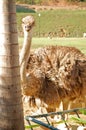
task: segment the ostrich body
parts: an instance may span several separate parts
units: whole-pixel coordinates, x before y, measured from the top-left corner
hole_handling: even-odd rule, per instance
[[[60,105],[61,101],[62,101],[64,105],[64,109],[67,109],[68,105],[68,104],[70,101],[74,101],[75,99],[80,98],[81,98],[83,102],[85,97],[86,91],[86,56],[77,49],[73,47],[57,46],[49,46],[42,48],[40,48],[31,53],[30,52],[30,48],[31,44],[33,27],[35,22],[34,23],[34,19],[32,16],[28,16],[22,19],[23,24],[22,24],[24,32],[24,42],[23,47],[21,51],[20,58],[20,71],[22,84],[23,94],[25,95],[34,97],[39,99],[44,102],[45,106],[47,106],[47,110],[50,111],[55,110]]]

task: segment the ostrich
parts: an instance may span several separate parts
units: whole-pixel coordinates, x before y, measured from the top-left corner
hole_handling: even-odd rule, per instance
[[[82,99],[83,102],[85,97],[86,91],[86,56],[79,50],[73,47],[57,46],[48,46],[43,48],[39,48],[33,52],[31,53],[30,54],[30,49],[33,31],[33,29],[35,22],[33,16],[26,16],[26,17],[22,19],[22,25],[24,33],[24,40],[23,47],[20,54],[20,71],[22,86],[23,94],[29,96],[36,98],[39,98],[45,105],[48,112],[52,111],[56,111],[57,106],[58,108],[62,100],[64,109],[66,109],[68,108],[68,104],[77,99]]]

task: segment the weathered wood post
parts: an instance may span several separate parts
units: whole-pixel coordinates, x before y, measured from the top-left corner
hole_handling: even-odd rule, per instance
[[[24,130],[24,126],[23,111],[22,98],[20,82],[20,77],[19,60],[18,41],[17,28],[16,17],[16,13],[15,0],[0,0],[0,130]]]

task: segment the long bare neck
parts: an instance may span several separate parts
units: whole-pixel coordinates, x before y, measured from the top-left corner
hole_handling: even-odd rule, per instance
[[[21,79],[22,83],[26,83],[26,68],[27,62],[29,58],[30,52],[31,43],[32,39],[32,32],[25,32],[24,30],[24,40],[23,47],[20,54],[20,71]]]

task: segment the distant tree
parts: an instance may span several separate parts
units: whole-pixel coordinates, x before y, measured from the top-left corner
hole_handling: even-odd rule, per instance
[[[24,3],[29,4],[31,0],[16,0],[17,3]]]
[[[86,0],[66,0],[69,2],[85,2]]]
[[[84,2],[85,1],[86,3],[86,0],[46,0],[48,1],[44,0],[16,0],[17,3],[21,3],[32,4],[37,4],[46,3],[47,2],[48,3],[52,1],[52,2],[56,1],[54,2],[60,2],[58,3],[62,2],[61,3],[64,1],[65,2],[81,2],[79,1]]]
[[[41,4],[42,0],[16,0],[17,3],[21,3],[32,4]]]
[[[86,0],[79,0],[82,2],[86,2]]]

